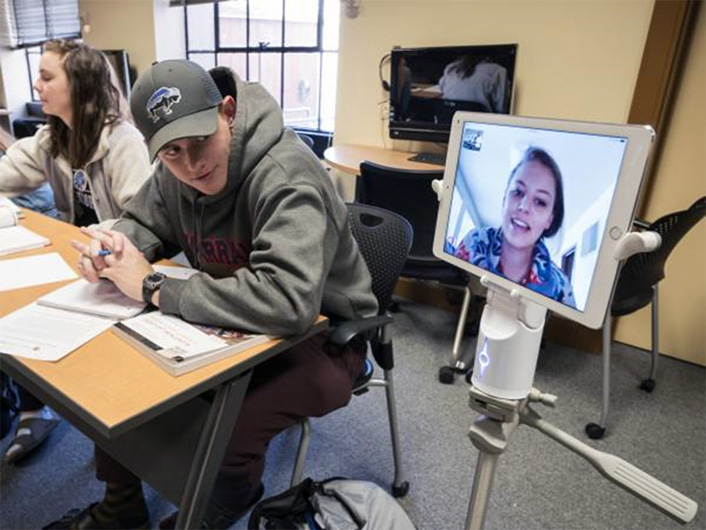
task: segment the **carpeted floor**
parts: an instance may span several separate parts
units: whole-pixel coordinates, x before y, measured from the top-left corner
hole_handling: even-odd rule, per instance
[[[620,456],[698,502],[699,512],[689,528],[705,528],[706,478],[706,369],[676,360],[661,358],[656,391],[649,395],[635,388],[650,366],[646,352],[618,344],[614,347],[612,412],[607,436],[601,441],[588,441],[583,432],[584,423],[597,420],[600,412],[601,357],[548,343],[540,354],[535,387],[560,396],[555,409],[535,408],[548,421],[598,449]],[[477,455],[466,434],[476,415],[468,406],[468,386],[461,377],[451,386],[438,384],[437,369],[448,361],[457,316],[419,304],[403,302],[394,329],[396,391],[406,477],[411,485],[408,496],[400,501],[419,529],[458,529],[464,526]],[[682,526],[603,478],[588,462],[533,429],[523,426],[513,433],[507,452],[500,457],[486,520],[487,529],[658,529]],[[99,499],[103,488],[93,477],[92,443],[65,421],[38,452],[17,466],[2,466],[0,487],[0,528],[38,528],[62,515],[67,510]],[[383,391],[377,388],[354,399],[348,407],[313,422],[313,439],[304,475],[320,479],[338,475],[373,481],[387,487],[394,477]],[[265,478],[266,497],[288,488],[299,432],[287,431],[272,441]],[[148,487],[147,495],[154,526],[175,508]],[[2,452],[10,441],[9,435],[0,444]],[[233,528],[247,528],[245,518]]]

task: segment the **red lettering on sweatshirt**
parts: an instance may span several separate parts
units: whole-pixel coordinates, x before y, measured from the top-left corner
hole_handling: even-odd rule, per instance
[[[201,239],[198,245],[195,234],[186,234],[187,242],[201,265],[212,264],[226,265],[232,272],[242,267],[249,265],[249,255],[250,249],[245,243],[230,239],[215,236]]]

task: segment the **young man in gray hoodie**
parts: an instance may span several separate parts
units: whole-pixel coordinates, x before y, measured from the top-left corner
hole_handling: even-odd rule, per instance
[[[284,128],[280,107],[261,85],[241,81],[232,71],[220,68],[213,73],[220,83],[195,63],[178,59],[155,64],[138,79],[131,96],[131,109],[137,125],[145,137],[152,159],[159,158],[158,168],[134,198],[112,230],[87,231],[93,238],[89,245],[74,243],[81,253],[79,266],[88,280],[111,279],[127,296],[154,304],[161,311],[194,322],[275,335],[296,335],[308,329],[320,313],[336,320],[373,316],[378,311],[370,276],[348,226],[347,211],[318,160],[291,130]],[[269,441],[278,433],[309,416],[321,416],[348,403],[353,382],[364,364],[365,344],[334,350],[320,334],[256,367],[221,466],[203,524],[207,528],[227,528],[261,496],[265,454]],[[97,477],[106,482],[106,495],[101,502],[54,523],[52,528],[125,528],[148,527],[150,522],[139,479],[96,447]],[[169,279],[153,271],[151,263],[182,251],[199,272],[186,280]],[[111,249],[112,255],[95,257],[100,249]]]

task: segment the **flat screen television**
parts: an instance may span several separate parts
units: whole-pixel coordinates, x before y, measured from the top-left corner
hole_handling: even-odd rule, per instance
[[[501,44],[445,47],[405,48],[394,48],[391,52],[389,135],[393,139],[400,139],[448,143],[452,117],[457,110],[510,114],[512,109],[517,44]]]

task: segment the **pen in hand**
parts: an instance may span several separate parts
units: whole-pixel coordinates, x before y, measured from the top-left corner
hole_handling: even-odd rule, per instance
[[[112,251],[108,249],[102,249],[96,252],[96,256],[100,257],[107,256],[112,254]]]

